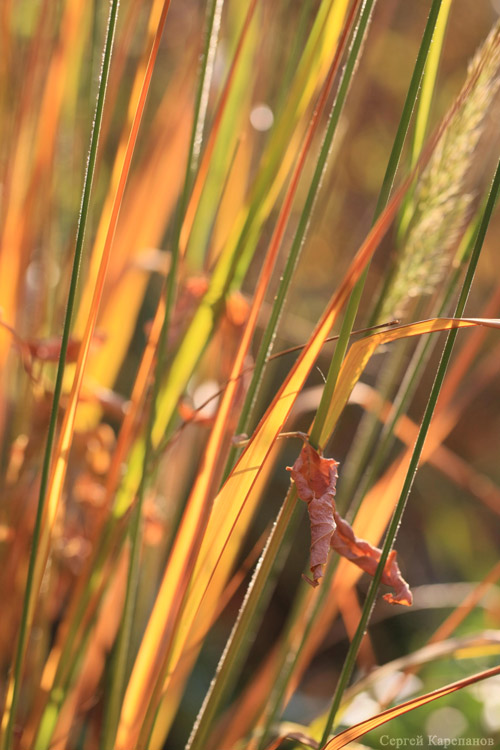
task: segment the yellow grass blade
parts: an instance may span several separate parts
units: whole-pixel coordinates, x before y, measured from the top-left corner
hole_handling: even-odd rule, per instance
[[[27,630],[31,629],[34,611],[47,561],[51,536],[57,513],[67,468],[68,457],[73,435],[78,400],[82,385],[84,372],[96,324],[100,301],[105,281],[108,261],[111,251],[117,222],[137,137],[163,29],[171,0],[165,0],[159,24],[144,78],[140,99],[132,125],[122,172],[116,194],[103,250],[101,263],[96,281],[92,303],[76,366],[76,370],[68,405],[55,452],[52,471],[47,490],[46,513],[42,527],[34,572],[32,592],[28,607]]]
[[[347,402],[354,386],[358,381],[368,361],[378,346],[403,338],[421,335],[434,332],[477,326],[496,328],[500,327],[500,321],[495,319],[466,319],[436,318],[393,328],[378,334],[372,335],[353,344],[345,359],[340,372],[337,387],[328,411],[321,437],[320,444],[324,444],[331,434],[339,417]]]
[[[158,247],[177,197],[177,188],[184,166],[189,134],[190,99],[184,86],[171,88],[165,96],[152,133],[152,148],[142,167],[137,171],[130,181],[116,232],[115,245],[120,250],[108,272],[108,280],[98,321],[98,330],[104,334],[104,340],[99,349],[91,353],[86,376],[90,383],[96,382],[100,387],[112,388],[131,340],[149,276],[145,270],[138,267],[136,261],[147,249]],[[78,412],[76,426],[78,430],[91,429],[96,423],[102,411],[97,404],[81,404]],[[80,326],[88,314],[85,297],[80,307]],[[94,248],[95,253],[103,234],[99,233]],[[165,174],[169,174],[172,178],[165,181]],[[103,219],[110,215],[104,210]],[[87,290],[92,289],[89,280]]]
[[[178,627],[169,668],[173,671],[185,645],[194,619],[205,620],[199,608],[211,583],[215,589],[223,584],[223,579],[212,584],[213,576],[230,537],[238,523],[247,499],[267,457],[340,311],[350,292],[392,221],[408,184],[407,180],[393,198],[373,228],[352,262],[339,289],[332,299],[309,341],[257,428],[251,440],[215,501],[193,576],[193,584]],[[189,539],[197,527],[199,509],[190,505],[182,525],[187,530],[185,535],[179,535],[141,646],[124,699],[122,717],[118,733],[117,748],[130,747],[132,728],[142,725],[155,684],[162,671],[159,654],[169,654],[172,640],[172,624],[169,614],[173,611],[174,603],[179,601],[178,587],[185,585],[184,562],[187,558]]]
[[[500,674],[500,666],[492,668],[463,679],[399,705],[352,727],[339,734],[325,745],[322,750],[340,750],[349,743],[363,736],[372,730],[396,718],[463,688],[494,676]]]

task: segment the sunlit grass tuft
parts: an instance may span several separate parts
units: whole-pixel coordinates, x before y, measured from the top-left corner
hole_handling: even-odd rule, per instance
[[[378,748],[369,730],[415,734],[414,709],[432,712],[434,700],[447,700],[468,718],[462,737],[500,738],[467,686],[498,674],[498,607],[488,599],[499,580],[494,525],[500,512],[495,428],[499,295],[495,271],[497,172],[498,141],[486,137],[489,112],[494,120],[499,76],[499,30],[481,4],[465,29],[457,0],[402,5],[365,0],[281,2],[213,0],[90,3],[5,1],[0,8],[0,432],[1,735],[0,750],[112,749],[268,750],[281,747],[340,747],[355,738]],[[309,569],[310,524],[286,469],[300,453],[297,435],[338,465],[338,497],[354,526],[347,560],[327,546],[318,588],[308,587],[300,573]],[[417,593],[414,608],[387,610],[378,595],[384,567],[395,543],[403,576]],[[407,367],[397,341],[419,342]],[[434,594],[447,581],[457,585],[439,607]],[[439,362],[430,356],[444,330],[448,336]],[[372,719],[356,714],[359,696],[369,701]],[[380,697],[368,692],[389,675],[391,683]],[[452,349],[467,340],[445,379]],[[430,137],[425,136],[442,111],[449,111]],[[384,359],[392,377],[376,379]],[[370,431],[357,430],[361,408]],[[420,694],[403,704],[409,684]],[[466,61],[483,41],[466,74]]]

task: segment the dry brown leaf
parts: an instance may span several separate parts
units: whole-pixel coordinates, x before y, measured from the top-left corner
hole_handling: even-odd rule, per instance
[[[381,550],[367,542],[356,537],[352,527],[334,511],[334,517],[337,527],[331,541],[331,547],[341,555],[355,564],[370,575],[374,576],[381,554]],[[408,585],[401,575],[396,559],[397,552],[393,549],[389,554],[381,579],[383,583],[393,588],[394,594],[385,594],[383,598],[391,604],[400,604],[411,607],[412,602],[412,595]]]
[[[311,568],[313,580],[306,579],[314,586],[319,585],[319,580],[323,575],[323,569],[326,564],[330,547],[373,577],[381,556],[381,550],[356,537],[352,528],[336,511],[334,498],[335,498],[338,462],[331,458],[325,458],[306,441],[293,467],[287,467],[295,483],[299,497],[307,503],[311,527]],[[389,555],[382,577],[382,583],[393,588],[394,594],[385,594],[384,599],[390,603],[412,606],[412,595],[407,583],[402,577],[396,561],[396,553],[393,549]]]
[[[287,467],[296,485],[299,497],[307,503],[311,527],[311,569],[313,576],[312,580],[305,578],[314,586],[319,586],[319,580],[323,575],[323,568],[327,561],[330,543],[336,527],[334,516],[335,505],[334,500],[336,488],[338,462],[333,459],[328,459],[321,456],[309,443],[305,442],[300,454],[293,467]]]

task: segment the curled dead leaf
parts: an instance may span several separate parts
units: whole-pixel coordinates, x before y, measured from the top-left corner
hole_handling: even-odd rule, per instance
[[[288,467],[300,498],[307,503],[311,527],[311,569],[313,576],[312,581],[308,580],[313,586],[317,586],[323,575],[323,569],[326,564],[330,547],[373,577],[381,557],[381,550],[364,540],[358,539],[348,522],[337,513],[335,505],[335,498],[338,462],[331,458],[325,458],[306,441],[293,467]],[[396,561],[396,551],[392,550],[384,567],[382,582],[392,588],[394,593],[385,594],[384,599],[390,603],[412,606],[412,595],[408,585],[402,576]]]
[[[348,522],[341,518],[338,513],[334,511],[334,517],[337,527],[331,541],[331,547],[341,555],[352,562],[373,577],[376,571],[380,558],[381,550],[367,542],[357,538]],[[385,594],[383,598],[391,604],[401,604],[407,606],[412,606],[412,595],[407,582],[403,579],[396,560],[397,552],[393,549],[389,555],[383,571],[382,582],[394,589],[394,595],[390,593]]]
[[[319,580],[323,575],[323,568],[327,561],[331,539],[336,527],[334,518],[336,482],[338,474],[337,469],[338,464],[335,460],[322,457],[309,443],[305,442],[300,454],[293,467],[287,467],[296,485],[299,497],[307,503],[311,527],[311,571],[313,575],[312,581],[306,579],[314,586],[319,586]]]

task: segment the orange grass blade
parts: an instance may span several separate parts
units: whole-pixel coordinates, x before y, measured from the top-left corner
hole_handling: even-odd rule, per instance
[[[13,157],[4,227],[2,235],[0,258],[0,296],[4,318],[15,326],[18,303],[18,287],[21,275],[28,261],[24,238],[26,229],[25,215],[34,216],[38,213],[26,205],[34,199],[43,172],[51,166],[58,123],[68,77],[72,67],[72,58],[81,48],[76,42],[81,29],[83,16],[89,5],[82,0],[75,2],[67,2],[61,26],[58,46],[46,78],[37,127],[34,155],[29,145],[33,136],[27,123],[22,130]],[[7,338],[0,334],[0,372],[3,372],[9,342]]]
[[[251,23],[259,0],[250,0],[250,2],[231,63],[214,119],[211,131],[206,144],[193,187],[181,230],[179,246],[181,257],[184,256],[196,213],[206,180],[211,162],[211,158],[213,153],[226,107],[238,64]]]
[[[116,103],[129,52],[133,44],[133,35],[136,30],[142,8],[141,3],[136,2],[128,3],[128,7],[124,12],[122,18],[124,17],[121,33],[117,33],[116,46],[115,45],[113,68],[110,72],[107,94],[108,107],[107,111],[103,115],[103,121],[101,131],[101,139],[104,144],[106,142],[109,132]],[[147,33],[152,23],[148,23],[148,29],[146,29],[146,38],[144,42],[145,49],[149,49],[153,40],[154,26],[148,35]],[[142,71],[144,73],[145,65],[142,65]]]
[[[500,674],[500,667],[497,666],[445,686],[399,705],[348,729],[338,735],[324,745],[323,750],[340,750],[349,743],[363,736],[372,730],[396,718],[463,688],[494,676]]]
[[[321,437],[320,444],[322,444],[329,438],[340,415],[348,401],[350,395],[354,386],[358,381],[368,361],[378,346],[403,338],[441,331],[478,326],[496,328],[500,327],[500,321],[495,319],[471,319],[437,318],[392,328],[381,333],[372,335],[354,343],[351,347],[342,365],[336,390],[328,411]]]
[[[179,627],[169,669],[174,670],[195,616],[204,618],[198,610],[214,572],[243,509],[247,498],[276,439],[347,297],[390,225],[408,185],[408,179],[394,196],[374,226],[352,262],[337,292],[333,297],[310,339],[256,430],[251,440],[215,501],[193,576],[196,584],[191,590]],[[179,602],[177,587],[184,584],[182,562],[186,557],[187,536],[182,548],[179,539],[176,545],[177,554],[171,558],[167,575],[164,579],[137,658],[125,696],[117,743],[117,748],[124,748],[130,744],[130,731],[142,724],[153,688],[159,675],[159,655],[169,652],[173,635],[170,628],[165,628],[165,621],[175,602]],[[195,529],[199,518],[195,514],[185,517],[186,528]]]
[[[152,134],[152,149],[142,166],[133,176],[129,182],[120,219],[117,226],[115,244],[120,250],[108,271],[108,281],[104,292],[98,324],[106,337],[104,343],[90,358],[87,369],[87,377],[101,386],[112,388],[133,334],[149,276],[145,271],[134,267],[134,261],[145,248],[156,247],[161,241],[165,227],[176,201],[178,183],[184,165],[189,135],[190,99],[184,86],[172,88],[167,92],[158,114]],[[97,421],[102,410],[93,403],[79,408],[77,419],[77,429],[91,429]],[[80,324],[87,319],[88,311],[83,298],[79,311]],[[93,252],[99,254],[99,242],[103,237],[101,225]],[[87,294],[93,288],[88,281]],[[110,217],[105,209],[102,218]],[[172,111],[175,100],[175,114],[173,118]],[[168,180],[164,180],[167,173],[172,177]],[[122,163],[124,155],[119,155]]]
[[[47,490],[47,499],[45,516],[43,520],[33,579],[32,594],[28,605],[27,630],[31,629],[34,610],[46,564],[49,551],[51,532],[54,525],[67,467],[68,456],[71,445],[78,399],[82,384],[84,371],[95,329],[100,300],[106,275],[107,263],[110,254],[124,191],[140,124],[167,14],[171,0],[165,0],[144,80],[138,107],[134,117],[122,173],[116,194],[97,279],[89,317],[79,352],[74,381],[54,457],[53,467]]]
[[[500,674],[500,667],[495,667],[460,680],[406,702],[359,723],[342,732],[324,745],[320,750],[339,750],[375,729],[392,720],[432,702],[478,682]],[[266,750],[271,750],[279,747],[282,742],[288,739],[295,739],[309,747],[319,748],[319,744],[305,733],[288,732],[282,734],[266,747]],[[305,729],[303,726],[298,729]]]
[[[90,311],[82,341],[71,391],[54,459],[54,466],[48,491],[48,523],[45,528],[47,537],[45,541],[45,558],[48,551],[49,535],[54,522],[66,472],[68,455],[72,440],[78,400],[83,381],[83,377],[92,339],[95,329],[101,296],[103,292],[108,262],[110,255],[122,200],[138,133],[146,101],[150,83],[162,34],[171,0],[165,0],[147,67],[136,112],[134,117],[118,186],[116,192],[97,277]],[[39,572],[41,576],[45,565],[44,561]]]
[[[103,256],[110,225],[114,221],[116,229],[117,218],[114,214],[114,208],[116,204],[116,197],[121,188],[121,181],[124,171],[128,171],[130,164],[126,164],[128,157],[128,147],[137,113],[144,105],[142,98],[143,89],[145,78],[148,74],[148,62],[151,58],[151,50],[154,49],[156,34],[161,17],[161,12],[163,0],[154,0],[149,14],[147,42],[137,68],[127,110],[127,117],[116,153],[107,196],[101,215],[92,252],[88,274],[83,291],[78,314],[75,325],[75,331],[81,335],[85,329]],[[119,256],[115,262],[120,264]],[[113,269],[113,260],[109,268]]]
[[[424,166],[454,112],[468,92],[464,91],[455,106],[425,150],[414,171],[394,194],[354,259],[341,285],[316,328],[307,347],[301,355],[257,428],[251,441],[216,499],[194,573],[196,585],[192,588],[179,625],[169,669],[173,671],[195,615],[200,616],[199,608],[247,498],[277,435],[280,431],[301,388],[342,306],[388,228],[417,170]],[[171,562],[171,570],[177,573],[168,589],[164,581],[156,602],[125,696],[118,736],[118,747],[124,747],[130,743],[130,732],[136,733],[147,712],[151,695],[158,690],[156,682],[162,670],[158,666],[158,655],[168,655],[174,636],[171,626],[165,629],[165,613],[174,612],[176,620],[180,610],[179,588],[185,589],[184,570],[179,564],[186,556],[187,550],[179,547],[179,554],[176,560]],[[196,530],[199,518],[195,517],[188,524]]]
[[[167,90],[155,119],[149,152],[143,158],[142,168],[138,169],[129,185],[120,221],[116,229],[116,242],[122,252],[110,257],[108,272],[109,282],[103,294],[99,325],[108,334],[105,344],[98,354],[90,358],[87,375],[105,387],[112,387],[133,333],[148,278],[146,273],[133,268],[133,259],[147,247],[156,247],[160,241],[177,196],[178,176],[181,172],[189,135],[186,121],[190,116],[190,93],[182,77],[180,83]],[[81,336],[85,329],[108,228],[113,219],[114,202],[126,164],[128,143],[135,113],[140,105],[143,80],[148,68],[148,59],[160,18],[163,0],[154,0],[148,20],[148,32],[143,54],[137,69],[128,104],[128,114],[116,153],[108,192],[100,218],[92,252],[89,272],[82,295],[74,330]],[[90,429],[100,417],[101,409],[94,404],[78,409],[77,428]],[[168,169],[171,179],[165,182],[164,175]],[[152,200],[151,195],[161,195],[161,200]]]

